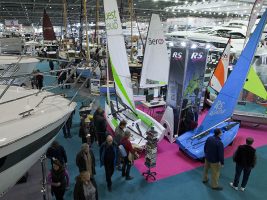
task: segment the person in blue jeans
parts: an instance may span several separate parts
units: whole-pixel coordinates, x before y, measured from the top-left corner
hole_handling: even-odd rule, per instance
[[[240,178],[242,172],[243,170],[243,177],[240,189],[242,191],[244,191],[248,181],[252,168],[254,168],[256,163],[256,151],[252,146],[254,139],[250,137],[246,138],[246,144],[242,145],[239,146],[235,153],[233,157],[234,162],[236,163],[235,176],[234,181],[229,183],[231,184],[230,185],[233,189],[238,190],[238,186]]]

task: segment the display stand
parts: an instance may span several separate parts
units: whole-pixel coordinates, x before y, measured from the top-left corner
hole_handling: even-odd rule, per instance
[[[146,152],[145,159],[145,166],[149,169],[145,172],[141,174],[146,177],[146,180],[150,179],[148,178],[150,177],[154,180],[156,180],[156,177],[154,177],[158,174],[155,172],[151,172],[151,168],[153,168],[156,166],[157,148],[157,137],[158,133],[154,130],[154,127],[152,127],[147,133],[147,138],[146,136],[147,141],[145,151]]]
[[[41,156],[40,159],[42,170],[42,185],[41,192],[43,195],[43,200],[47,200],[46,189],[47,182],[46,179],[46,156],[45,154]]]

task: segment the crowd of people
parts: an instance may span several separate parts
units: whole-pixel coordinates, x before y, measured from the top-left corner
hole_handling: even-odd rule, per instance
[[[138,149],[133,146],[130,141],[131,133],[127,128],[127,122],[122,120],[117,127],[113,136],[107,132],[107,125],[103,110],[99,106],[96,110],[93,115],[81,115],[79,135],[81,139],[82,143],[80,151],[76,154],[76,165],[79,171],[74,188],[73,195],[74,200],[99,200],[98,194],[97,181],[95,178],[96,170],[96,162],[95,155],[92,149],[92,144],[97,143],[99,147],[100,166],[104,168],[107,187],[108,192],[112,192],[112,176],[116,170],[121,171],[121,175],[127,181],[134,179],[130,174],[131,168],[135,158],[138,158]],[[69,177],[67,169],[68,158],[65,149],[55,140],[47,151],[47,157],[51,159],[51,164],[52,168],[48,176],[48,182],[51,186],[51,193],[55,196],[56,200],[60,200],[64,199],[64,195],[69,186]],[[224,164],[224,148],[220,138],[222,131],[221,129],[214,129],[214,136],[209,137],[206,141],[204,146],[205,158],[203,177],[202,182],[205,184],[209,182],[208,173],[210,169],[211,172],[211,188],[215,190],[220,190],[224,189],[219,184],[220,171]],[[234,178],[230,185],[233,189],[244,191],[251,172],[256,163],[256,151],[252,146],[253,142],[253,138],[248,137],[245,144],[238,147],[233,157],[233,159],[236,164],[236,169]],[[240,177],[243,171],[243,178],[240,188],[238,188]],[[71,128],[72,117],[74,113],[73,112],[68,120]]]
[[[127,122],[123,120],[116,129],[114,136],[107,132],[107,125],[103,110],[99,106],[94,113],[93,116],[81,115],[80,120],[81,118],[79,136],[82,142],[81,149],[76,156],[76,165],[79,171],[74,188],[73,195],[74,200],[98,200],[98,193],[97,182],[94,177],[96,173],[95,167],[97,163],[92,148],[92,143],[97,143],[99,147],[100,166],[104,168],[106,178],[107,188],[109,192],[112,192],[112,177],[116,169],[117,170],[121,171],[121,176],[125,178],[128,181],[134,179],[130,174],[130,169],[133,164],[134,158],[138,157],[137,149],[133,147],[130,141],[131,134],[129,130],[126,128]],[[51,193],[55,196],[56,200],[60,200],[64,199],[64,195],[69,186],[69,175],[67,169],[68,158],[65,149],[60,145],[58,141],[54,141],[48,149],[46,155],[51,161],[51,169],[48,175],[48,182],[51,186]],[[73,112],[64,126],[71,127]],[[64,136],[67,134],[64,130]],[[72,135],[69,131],[68,135]]]

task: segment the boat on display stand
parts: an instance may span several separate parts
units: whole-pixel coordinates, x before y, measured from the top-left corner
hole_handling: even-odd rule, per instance
[[[136,146],[142,148],[146,145],[146,133],[152,126],[157,133],[158,133],[157,138],[159,142],[164,136],[165,128],[158,122],[150,116],[144,112],[136,108],[133,99],[133,92],[130,75],[128,61],[126,53],[124,38],[122,31],[120,19],[117,4],[115,0],[104,0],[104,7],[106,19],[107,36],[109,55],[111,66],[113,78],[114,79],[117,97],[116,100],[111,100],[109,96],[109,92],[107,92],[107,100],[105,103],[105,115],[108,123],[114,132],[119,123],[122,119],[127,121],[127,128],[131,131],[132,135],[131,139],[131,143]]]
[[[240,56],[234,68],[221,90],[213,104],[200,126],[192,131],[188,131],[177,138],[176,141],[180,149],[194,159],[201,159],[205,156],[204,151],[204,145],[208,137],[212,136],[214,132],[215,128],[221,129],[223,133],[222,132],[221,140],[225,147],[232,143],[237,134],[239,127],[239,123],[235,122],[227,121],[232,117],[234,110],[239,98],[239,96],[245,82],[251,66],[252,61],[266,23],[267,15],[267,11],[265,11],[261,18],[259,23],[250,38]]]
[[[66,121],[76,107],[76,103],[71,102],[62,96],[57,94],[51,93],[47,91],[32,90],[14,86],[0,85],[0,111],[2,114],[0,118],[0,193],[0,197],[4,195],[40,158],[55,139]]]

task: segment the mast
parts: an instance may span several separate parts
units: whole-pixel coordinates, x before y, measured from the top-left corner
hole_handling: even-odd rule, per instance
[[[131,63],[133,60],[133,0],[128,0],[129,8],[130,19],[131,27],[131,45],[130,58]]]
[[[96,0],[96,16],[95,31],[95,42],[93,42],[97,44],[98,47],[99,41],[98,35],[99,33],[99,0]]]
[[[63,0],[63,20],[64,30],[63,39],[65,39],[67,35],[67,1],[65,0]]]
[[[89,43],[88,30],[87,14],[87,5],[86,7],[87,0],[83,0],[83,14],[85,26],[86,34],[86,59],[88,63],[90,59]]]
[[[80,52],[82,52],[82,48],[83,34],[83,1],[81,0],[80,11],[80,24],[79,35],[79,39],[80,45],[79,43],[80,47]]]

